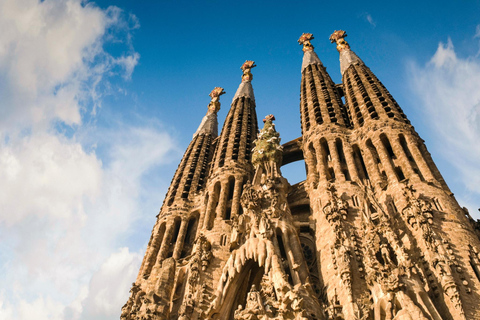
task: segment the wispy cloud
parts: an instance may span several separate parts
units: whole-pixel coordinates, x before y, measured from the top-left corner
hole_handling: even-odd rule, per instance
[[[439,43],[437,50],[429,62],[422,66],[412,62],[410,67],[411,89],[421,102],[421,106],[424,113],[424,120],[438,138],[436,143],[433,147],[451,164],[456,172],[450,176],[458,176],[466,191],[460,199],[463,203],[469,205],[470,210],[476,212],[480,198],[480,167],[478,161],[480,157],[480,100],[480,61],[477,57],[468,57],[464,58],[458,57],[452,42],[449,38],[447,43]]]
[[[366,12],[365,12],[361,14],[361,17],[367,22],[374,28],[376,27],[376,23],[370,13]]]

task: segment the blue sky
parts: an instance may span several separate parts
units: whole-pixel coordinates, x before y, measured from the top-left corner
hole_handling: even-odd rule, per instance
[[[375,73],[399,103],[427,145],[436,163],[462,206],[467,206],[475,217],[479,218],[480,196],[480,57],[480,1],[369,2],[365,4],[355,1],[333,2],[305,1],[299,4],[291,2],[156,1],[0,0],[0,191],[0,319],[117,319],[139,267],[154,221],[178,162],[206,111],[210,92],[216,85],[225,88],[218,120],[222,124],[241,78],[240,65],[249,58],[259,66],[253,70],[258,118],[273,112],[283,143],[300,136],[299,97],[302,51],[296,40],[304,32],[313,32],[315,50],[336,83],[341,82],[337,50],[327,39],[335,29],[346,29],[351,47]],[[292,182],[300,180],[299,163],[281,169]]]

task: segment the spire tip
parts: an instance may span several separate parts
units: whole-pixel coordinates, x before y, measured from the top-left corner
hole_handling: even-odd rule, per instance
[[[304,52],[309,51],[313,51],[314,48],[310,41],[311,40],[315,39],[314,38],[313,34],[309,33],[302,33],[302,34],[298,40],[299,44],[304,46],[303,47],[302,49]]]
[[[222,87],[215,87],[211,92],[209,95],[211,97],[211,101],[208,106],[208,111],[212,113],[215,113],[219,111],[220,107],[220,102],[219,100],[221,95],[222,95],[226,93]]]
[[[244,82],[251,81],[253,78],[251,71],[252,68],[256,67],[255,63],[254,61],[246,60],[241,67],[241,68],[243,72],[242,78],[242,82]]]
[[[329,38],[331,42],[332,43],[336,42],[337,46],[337,50],[340,52],[345,49],[350,49],[350,47],[348,43],[346,42],[345,37],[347,37],[347,33],[343,30],[335,30]]]

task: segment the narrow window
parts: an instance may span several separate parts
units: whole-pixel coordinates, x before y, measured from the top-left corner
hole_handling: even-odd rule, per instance
[[[319,179],[318,169],[317,168],[317,158],[315,149],[312,143],[310,143],[308,149],[309,150],[307,168],[310,167],[307,171],[312,173],[314,185],[316,187],[318,183]]]
[[[392,159],[396,159],[396,155],[395,155],[392,147],[390,143],[388,138],[387,138],[385,134],[381,134],[380,137],[381,140],[391,160]]]
[[[228,196],[227,200],[231,200],[233,199],[235,183],[235,179],[232,175],[228,180]]]
[[[363,159],[362,155],[358,146],[359,145],[354,145],[352,146],[353,152],[353,156],[356,168],[361,180],[369,179],[368,173]]]
[[[405,178],[404,174],[401,168],[399,167],[395,167],[395,171],[398,179],[400,181],[404,180]]]
[[[176,219],[175,217],[173,233],[169,246],[167,257],[168,258],[172,257],[175,246],[178,236],[181,223],[181,220],[178,216]]]
[[[195,239],[198,222],[198,214],[196,214],[192,217],[191,217],[188,223],[187,229],[181,254],[181,258],[188,256],[191,252],[193,245]]]
[[[346,161],[345,156],[343,150],[343,145],[341,140],[340,139],[336,139],[336,142],[335,142],[338,155],[339,155],[339,159],[341,164],[345,164],[346,166]]]
[[[230,220],[231,218],[231,204],[227,206],[224,218],[224,220]]]
[[[320,142],[321,148],[321,155],[323,163],[325,168],[329,168],[327,170],[327,180],[333,180],[335,177],[333,171],[334,170],[330,167],[331,165],[331,156],[328,144],[325,138],[322,138]]]
[[[413,170],[420,178],[423,182],[425,180],[422,174],[419,169],[417,164],[414,159],[409,148],[405,138],[403,134],[400,134],[399,137],[399,141],[406,156],[413,169]]]

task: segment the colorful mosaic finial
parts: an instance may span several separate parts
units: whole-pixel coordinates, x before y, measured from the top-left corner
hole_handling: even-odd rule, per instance
[[[223,88],[219,87],[215,87],[211,92],[209,95],[211,97],[211,101],[208,106],[209,113],[210,112],[218,112],[220,109],[220,102],[219,100],[221,95],[225,94],[226,93]]]
[[[314,38],[313,34],[309,33],[303,33],[299,39],[298,40],[299,44],[304,46],[302,50],[305,52],[308,51],[313,51],[314,48],[310,41],[311,40],[315,39]]]
[[[242,80],[243,82],[250,81],[253,79],[253,74],[252,76],[251,69],[255,67],[256,67],[255,62],[253,61],[248,60],[241,66],[242,72],[243,70]]]
[[[329,38],[331,42],[332,43],[336,42],[337,46],[337,50],[340,52],[345,49],[350,49],[350,47],[348,43],[346,42],[345,38],[347,35],[345,31],[341,30],[336,30]]]

